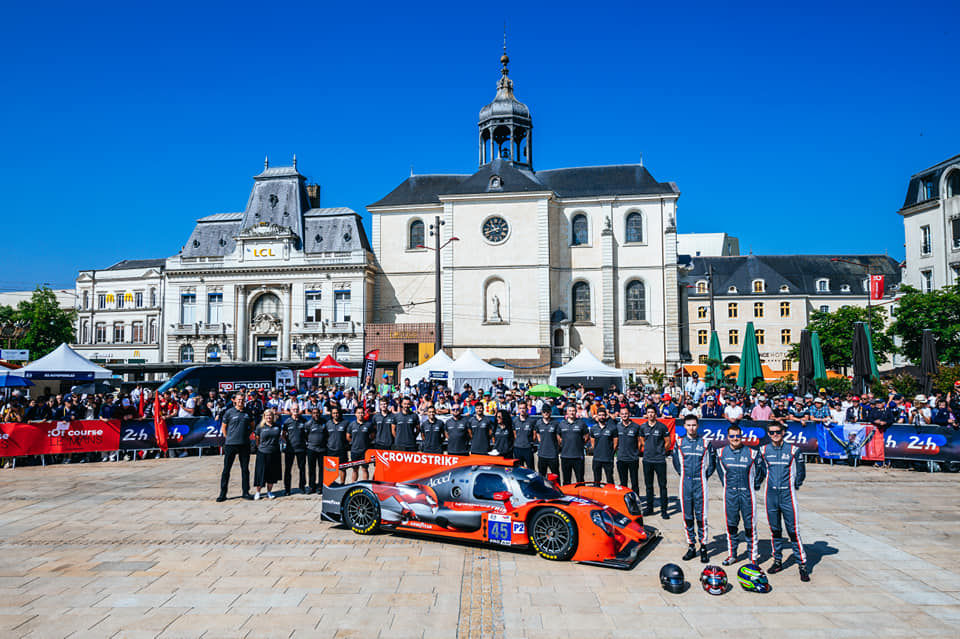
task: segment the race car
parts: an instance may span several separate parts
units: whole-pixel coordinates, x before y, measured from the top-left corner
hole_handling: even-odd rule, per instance
[[[339,465],[337,457],[325,457],[321,512],[327,517],[341,522],[359,534],[373,534],[380,530],[413,533],[453,539],[520,547],[531,547],[542,557],[552,560],[571,560],[583,563],[623,569],[631,569],[660,534],[656,528],[644,525],[636,493],[624,487],[608,484],[575,484],[559,486],[555,474],[545,478],[515,461],[491,456],[460,456],[398,451],[370,450],[364,462]],[[340,469],[361,463],[374,464],[373,480],[340,485],[336,482]]]

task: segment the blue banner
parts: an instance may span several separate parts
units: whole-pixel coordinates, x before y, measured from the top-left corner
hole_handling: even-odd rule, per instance
[[[210,417],[187,417],[183,418],[166,418],[169,448],[219,447],[223,445],[223,440],[220,434],[218,422]],[[158,448],[155,436],[154,424],[152,420],[130,420],[121,423],[120,438],[120,450],[129,450],[152,449]]]

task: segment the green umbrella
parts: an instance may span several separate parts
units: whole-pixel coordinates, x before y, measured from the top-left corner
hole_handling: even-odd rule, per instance
[[[745,389],[752,387],[756,379],[763,379],[763,373],[759,354],[756,341],[754,326],[752,322],[747,322],[742,350],[740,366],[737,379],[737,385]]]
[[[564,393],[558,387],[547,384],[537,384],[526,391],[528,395],[540,397],[559,397]]]
[[[872,343],[872,338],[870,328],[865,326],[867,341],[869,348],[869,355],[871,371],[871,376],[872,380],[879,380],[879,373]]]
[[[711,385],[719,385],[722,380],[723,375],[722,366],[722,355],[718,335],[716,331],[712,331],[710,339],[708,355],[708,361],[716,362],[708,365],[706,372],[706,382]]]
[[[813,331],[811,335],[811,343],[813,352],[814,372],[813,378],[817,380],[826,378],[826,373],[822,350],[820,340],[817,332]]]

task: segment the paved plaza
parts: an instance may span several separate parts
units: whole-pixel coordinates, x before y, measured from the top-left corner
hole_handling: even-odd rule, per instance
[[[463,637],[490,637],[823,636],[957,636],[960,622],[960,564],[955,557],[960,534],[960,476],[809,464],[807,483],[800,492],[801,528],[812,568],[812,583],[802,585],[793,562],[785,572],[771,577],[773,591],[767,595],[749,594],[736,587],[723,597],[711,597],[695,585],[683,595],[667,594],[656,583],[661,564],[677,561],[695,582],[702,564],[678,561],[684,549],[679,515],[649,522],[664,529],[665,538],[632,572],[546,561],[530,554],[385,535],[365,538],[320,519],[320,499],[297,494],[272,501],[215,503],[221,459],[213,457],[25,468],[0,473],[0,637]],[[719,483],[713,478],[710,513],[716,563],[723,557]],[[761,553],[769,555],[768,530],[763,523]],[[230,494],[240,494],[238,477]]]

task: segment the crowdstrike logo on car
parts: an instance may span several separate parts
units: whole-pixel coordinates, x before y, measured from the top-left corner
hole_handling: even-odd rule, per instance
[[[396,462],[432,465],[451,466],[456,465],[459,461],[459,457],[435,454],[427,454],[412,452],[387,451],[382,454],[383,459],[388,462],[396,461]]]

